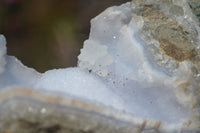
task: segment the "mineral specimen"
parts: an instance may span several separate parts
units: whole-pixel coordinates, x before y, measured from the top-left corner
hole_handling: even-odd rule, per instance
[[[23,66],[16,58],[7,56],[5,46],[5,40],[1,36],[0,47],[0,68],[1,72],[0,77],[0,122],[0,132],[15,132],[19,133],[28,132],[32,133],[39,132],[52,133],[50,132],[61,133],[109,133],[113,132],[118,133],[155,133],[159,132],[164,133],[185,133],[192,132],[196,133],[200,132],[200,32],[198,14],[198,10],[194,3],[198,1],[174,0],[134,0],[119,6],[110,7],[91,21],[91,30],[89,39],[85,41],[81,53],[78,57],[78,67],[74,68],[51,70],[41,74],[32,69]]]

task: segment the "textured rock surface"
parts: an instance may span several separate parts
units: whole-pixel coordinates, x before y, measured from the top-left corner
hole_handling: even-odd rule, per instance
[[[166,126],[161,127],[169,130],[170,131],[172,124],[175,130],[186,129],[190,129],[199,130],[199,122],[200,74],[199,23],[195,15],[186,1],[156,0],[158,1],[150,0],[145,1],[139,0],[132,1],[134,2],[125,4],[119,7],[111,7],[91,21],[91,31],[89,39],[85,41],[84,46],[79,57],[79,66],[82,68],[87,69],[96,73],[107,81],[108,86],[117,92],[117,88],[124,88],[125,94],[120,94],[121,98],[127,102],[127,105],[124,110],[148,121],[159,120]],[[107,53],[100,56],[96,51],[98,51],[97,46],[106,49]],[[131,90],[135,92],[129,92],[126,90]],[[91,62],[91,58],[96,59]],[[137,99],[136,97],[141,97],[141,99]],[[157,112],[163,112],[160,114]]]
[[[110,7],[91,21],[91,30],[89,39],[85,41],[79,57],[78,67],[74,68],[51,70],[41,74],[32,69],[26,67],[14,57],[6,56],[5,39],[0,35],[0,124],[0,132],[11,133],[24,133],[28,132],[33,133],[37,132],[44,133],[113,133],[152,133],[156,132],[167,133],[192,132],[196,133],[200,132],[200,53],[198,7],[197,1],[163,0],[135,0],[131,2],[119,6]]]
[[[15,89],[14,92],[9,90],[1,93],[1,97],[0,119],[1,120],[0,127],[0,132],[5,133],[66,133],[110,133],[115,132],[124,133],[137,132],[141,127],[132,127],[132,124],[123,122],[111,117],[112,113],[108,111],[107,116],[106,113],[102,115],[103,111],[107,111],[103,107],[99,107],[94,104],[89,104],[81,101],[68,98],[61,98],[61,97],[42,94],[27,88],[22,89]]]

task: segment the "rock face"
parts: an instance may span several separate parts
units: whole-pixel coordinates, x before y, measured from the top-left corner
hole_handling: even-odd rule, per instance
[[[74,68],[51,70],[41,74],[32,69],[26,67],[14,57],[6,56],[5,40],[1,35],[0,43],[0,132],[19,133],[23,133],[28,132],[33,133],[37,132],[46,133],[109,133],[113,132],[118,133],[176,133],[181,132],[185,133],[192,132],[196,133],[200,132],[200,50],[199,23],[197,1],[173,0],[134,0],[119,6],[110,7],[91,21],[91,30],[89,39],[85,41],[81,53],[78,57],[78,67]]]
[[[124,94],[120,94],[121,98],[127,102],[123,104],[124,110],[148,121],[155,120],[161,121],[161,125],[163,124],[166,126],[160,127],[170,130],[170,125],[179,129],[188,128],[195,129],[200,129],[199,125],[200,81],[200,51],[199,22],[192,10],[190,8],[191,0],[188,5],[187,1],[153,0],[149,0],[145,1],[141,0],[134,0],[130,3],[127,3],[119,7],[111,7],[91,21],[91,30],[89,39],[85,41],[84,46],[78,58],[79,60],[79,67],[96,73],[104,79],[113,91],[120,93],[117,88],[124,88]]]

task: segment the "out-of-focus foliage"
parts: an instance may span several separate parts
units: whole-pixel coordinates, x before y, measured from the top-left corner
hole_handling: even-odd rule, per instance
[[[77,62],[77,56],[82,45],[84,40],[88,38],[89,31],[90,25],[90,19],[94,17],[101,12],[106,8],[113,5],[118,5],[125,2],[130,0],[0,0],[0,33],[5,35],[7,39],[8,45],[8,54],[17,56],[25,65],[33,67],[38,70],[42,72],[49,69],[56,68],[64,67],[75,66]]]

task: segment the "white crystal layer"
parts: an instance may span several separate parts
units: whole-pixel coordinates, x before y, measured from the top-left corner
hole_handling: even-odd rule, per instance
[[[58,69],[52,70],[45,72],[41,78],[39,78],[35,85],[34,84],[35,88],[39,88],[44,89],[47,91],[57,92],[58,94],[66,96],[67,95],[72,97],[76,97],[95,102],[96,103],[103,104],[109,107],[114,107],[117,109],[122,110],[124,109],[122,101],[123,102],[121,98],[110,90],[99,78],[99,77],[89,73],[88,71],[85,71],[79,68],[69,68],[65,69]]]
[[[5,55],[6,63],[4,71],[0,74],[0,90],[7,87],[18,87],[22,86],[23,87],[31,87],[41,75],[41,74],[34,70],[35,69],[29,68],[25,66],[16,58],[12,56],[9,56]]]

